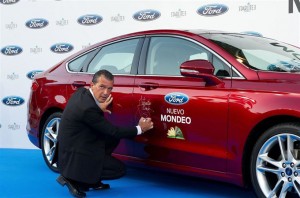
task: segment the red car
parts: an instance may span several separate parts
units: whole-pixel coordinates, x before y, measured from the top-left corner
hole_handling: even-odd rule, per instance
[[[113,124],[123,126],[136,125],[140,116],[151,117],[156,125],[152,131],[134,139],[122,140],[114,155],[125,161],[175,172],[219,180],[242,186],[251,184],[259,197],[285,197],[300,196],[300,49],[291,45],[264,37],[246,34],[198,30],[154,30],[133,33],[121,36],[96,44],[73,55],[46,71],[36,76],[32,83],[31,94],[28,103],[28,136],[32,143],[43,150],[43,155],[46,163],[53,171],[57,170],[56,164],[51,165],[53,154],[56,147],[56,139],[61,115],[71,94],[80,86],[89,86],[94,73],[100,69],[107,69],[115,75],[113,95],[112,114],[106,116]]]

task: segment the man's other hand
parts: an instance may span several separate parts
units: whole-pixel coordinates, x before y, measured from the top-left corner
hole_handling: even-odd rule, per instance
[[[105,113],[106,112],[110,114],[111,114],[111,111],[106,108],[111,104],[111,103],[113,99],[113,96],[112,98],[111,93],[103,103],[99,103],[99,106],[101,110]]]

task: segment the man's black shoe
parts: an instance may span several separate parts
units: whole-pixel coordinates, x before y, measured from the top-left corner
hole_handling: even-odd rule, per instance
[[[86,197],[86,193],[82,192],[76,188],[73,184],[61,175],[55,180],[62,186],[67,185],[68,188],[70,193],[75,197],[79,198],[83,198]]]
[[[95,190],[101,190],[110,189],[110,185],[108,184],[103,184],[101,181],[100,184],[92,188]]]
[[[87,187],[82,187],[80,186],[78,187],[79,191],[85,192],[89,191],[89,188]]]

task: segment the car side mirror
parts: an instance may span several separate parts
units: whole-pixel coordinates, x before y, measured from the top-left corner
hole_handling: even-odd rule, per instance
[[[182,76],[193,77],[202,78],[206,81],[206,85],[209,86],[214,86],[218,85],[219,86],[223,86],[224,84],[225,83],[214,75],[214,69],[213,65],[209,62],[210,61],[197,59],[198,60],[192,60],[184,62],[180,65],[180,72]]]

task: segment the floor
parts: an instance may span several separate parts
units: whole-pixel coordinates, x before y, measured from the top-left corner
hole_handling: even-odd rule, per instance
[[[202,179],[188,177],[138,168],[128,167],[127,175],[120,179],[107,182],[111,185],[111,190],[99,191],[91,191],[87,192],[87,197],[111,197],[116,198],[120,197],[143,198],[149,197],[154,198],[164,197],[205,198],[237,197],[250,198],[255,197],[252,191],[237,187],[229,184]],[[43,160],[41,150],[19,149],[1,149],[0,150],[0,198],[23,198],[21,197],[36,198],[71,197],[66,187],[62,187],[55,181],[58,175],[48,169]]]

